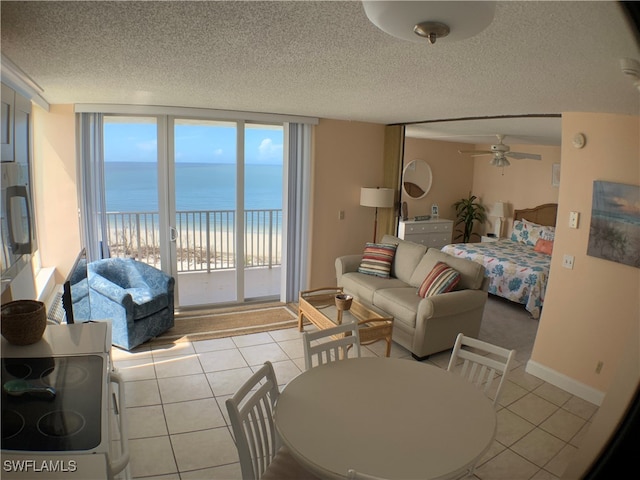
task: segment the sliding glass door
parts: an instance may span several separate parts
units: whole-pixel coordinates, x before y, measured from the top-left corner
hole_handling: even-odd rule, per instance
[[[244,299],[275,297],[280,296],[283,235],[282,227],[283,209],[283,127],[279,125],[252,124],[246,123],[244,131],[244,179],[243,183],[244,199],[244,289]]]
[[[286,245],[286,228],[283,219],[283,193],[286,168],[284,147],[285,131],[283,125],[239,120],[226,121],[163,115],[106,115],[98,116],[102,138],[86,136],[103,142],[103,161],[96,155],[96,168],[89,173],[97,186],[104,185],[104,191],[96,193],[93,214],[88,213],[86,218],[99,218],[101,223],[90,243],[101,244],[102,255],[137,259],[170,273],[176,280],[176,306],[194,307],[270,299],[281,299],[284,285],[282,267]]]
[[[175,275],[177,279],[179,303],[183,307],[236,302],[259,298],[279,298],[281,281],[282,233],[282,195],[283,175],[282,126],[259,125],[242,122],[228,122],[174,118],[173,123],[173,158],[169,160],[170,186],[175,192],[170,218],[174,219],[172,226],[174,244],[172,250],[175,256]]]

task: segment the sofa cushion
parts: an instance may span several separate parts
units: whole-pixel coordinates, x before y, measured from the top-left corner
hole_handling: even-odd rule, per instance
[[[391,266],[396,250],[396,245],[389,243],[374,243],[368,242],[365,247],[361,263],[357,272],[384,278],[389,278],[391,270]]]
[[[381,289],[376,291],[373,296],[373,303],[376,307],[386,312],[394,317],[394,323],[398,322],[412,329],[416,327],[416,317],[418,309],[418,305],[422,299],[417,295],[414,287],[406,287],[387,288]],[[407,327],[402,329],[406,331]]]
[[[346,292],[353,295],[356,299],[361,300],[371,305],[374,304],[373,300],[374,292],[380,289],[398,287],[406,287],[407,285],[399,279],[393,278],[385,278],[354,272],[344,273],[340,279],[339,286],[343,287]]]
[[[381,240],[386,243],[393,243],[397,244],[396,252],[391,270],[391,275],[403,281],[404,283],[409,284],[412,275],[417,266],[428,249],[423,245],[403,240],[391,235],[385,235]]]
[[[456,290],[467,289],[481,289],[485,274],[485,270],[484,266],[469,259],[459,258],[440,251],[435,248],[430,248],[424,256],[413,273],[409,283],[413,287],[418,288],[437,263],[442,262],[453,268],[460,273],[460,281],[456,287]]]
[[[442,262],[438,262],[422,283],[418,290],[418,295],[423,298],[448,292],[454,289],[460,280],[460,274],[454,269]]]

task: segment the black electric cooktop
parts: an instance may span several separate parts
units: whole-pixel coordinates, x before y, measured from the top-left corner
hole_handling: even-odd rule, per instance
[[[106,381],[103,377],[103,357],[96,355],[79,355],[75,356],[30,358],[1,358],[2,404],[2,430],[1,449],[6,450],[37,451],[62,451],[91,450],[101,443],[101,416],[103,388],[106,388]]]

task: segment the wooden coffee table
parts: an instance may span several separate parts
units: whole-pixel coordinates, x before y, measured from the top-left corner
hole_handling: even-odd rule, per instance
[[[298,323],[299,331],[303,331],[303,322],[305,317],[319,329],[330,328],[340,324],[344,321],[356,321],[359,326],[360,344],[367,345],[382,340],[387,341],[386,356],[390,356],[393,325],[393,317],[384,316],[370,309],[354,299],[349,310],[342,311],[336,308],[335,295],[343,293],[343,289],[339,287],[325,287],[316,289],[301,291],[299,295],[299,304]]]

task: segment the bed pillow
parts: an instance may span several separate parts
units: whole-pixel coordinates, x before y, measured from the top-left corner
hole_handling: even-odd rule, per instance
[[[535,248],[534,246],[534,251],[545,254],[550,255],[552,254],[553,246],[553,241],[542,238],[539,238],[536,243]]]
[[[525,244],[530,246],[535,247],[539,238],[543,238],[546,240],[554,240],[555,228],[540,225],[524,220],[523,221],[515,220],[513,224],[513,229],[511,239],[513,241]]]
[[[391,266],[394,258],[397,246],[396,244],[378,243],[367,242],[365,248],[358,272],[379,277],[386,278],[390,277]]]
[[[453,290],[460,280],[460,273],[443,262],[438,262],[424,280],[418,290],[418,295],[423,298],[429,297],[435,295],[445,293]]]

